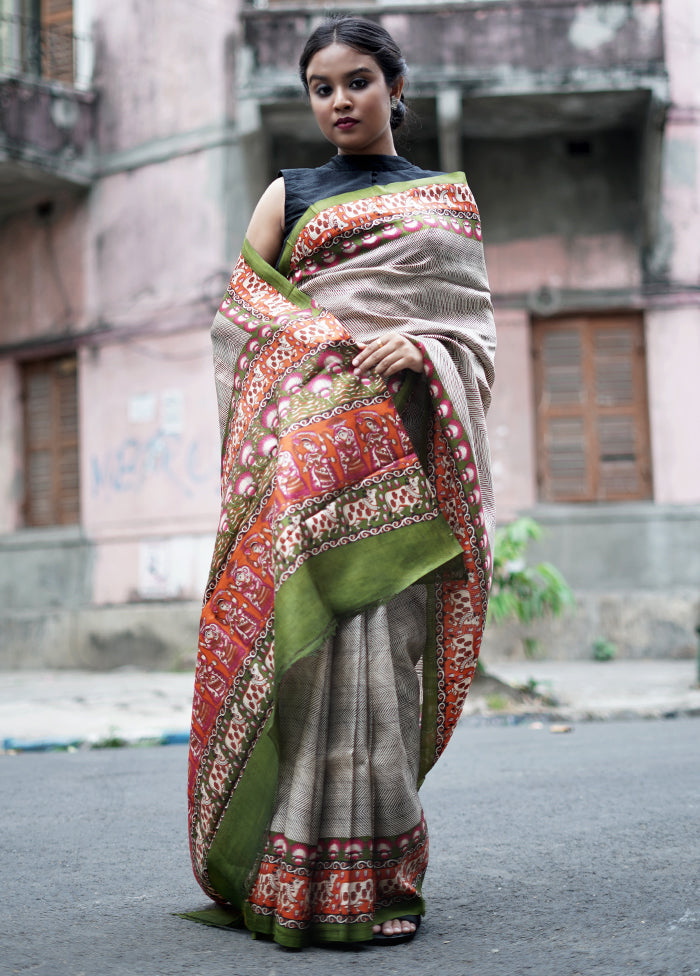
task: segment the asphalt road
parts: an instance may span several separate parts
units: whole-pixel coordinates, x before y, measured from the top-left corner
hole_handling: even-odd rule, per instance
[[[568,735],[521,727],[475,727],[462,723],[442,762],[423,787],[433,852],[425,890],[429,911],[416,942],[394,948],[310,949],[294,954],[238,931],[217,930],[182,920],[171,914],[207,904],[190,874],[185,825],[185,748],[177,747],[0,756],[1,870],[0,973],[51,976],[282,976],[289,974],[447,974],[485,976],[693,976],[700,973],[700,721],[673,721],[580,724]]]

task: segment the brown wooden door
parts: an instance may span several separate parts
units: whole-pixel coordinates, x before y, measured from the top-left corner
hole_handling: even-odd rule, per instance
[[[42,76],[69,84],[74,83],[73,14],[73,0],[41,0],[40,12],[41,28],[41,56]]]
[[[639,314],[605,315],[538,320],[533,323],[533,347],[535,374],[539,492],[542,501],[607,501],[651,498],[652,493],[643,322]]]
[[[79,444],[77,380],[77,358],[72,355],[24,365],[23,372],[25,467],[24,516],[26,525],[39,526],[79,523],[80,514]]]

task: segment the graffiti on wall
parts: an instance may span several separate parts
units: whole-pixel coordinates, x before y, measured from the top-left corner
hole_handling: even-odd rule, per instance
[[[200,404],[187,406],[185,391],[181,388],[173,387],[159,391],[145,389],[129,394],[123,403],[125,424],[111,442],[103,440],[100,449],[91,454],[89,464],[89,488],[92,499],[103,501],[117,497],[151,496],[157,500],[163,493],[185,500],[211,494],[212,499],[217,497],[220,460],[215,426],[208,427],[208,436],[201,432]],[[120,418],[112,412],[112,426]]]
[[[90,485],[93,498],[110,494],[137,494],[169,484],[185,497],[194,497],[199,487],[210,483],[215,489],[218,484],[219,460],[212,448],[208,437],[205,445],[200,438],[188,438],[181,433],[170,433],[160,428],[144,437],[129,436],[112,449],[107,450],[101,455],[92,455],[90,463]]]

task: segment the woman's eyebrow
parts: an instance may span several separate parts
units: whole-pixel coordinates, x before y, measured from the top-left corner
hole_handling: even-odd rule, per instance
[[[370,67],[358,67],[358,68],[348,72],[343,76],[347,78],[358,74],[365,73],[369,74],[374,73]],[[309,84],[313,81],[327,81],[329,80],[327,76],[319,75],[314,74],[314,75],[309,76],[308,80]]]

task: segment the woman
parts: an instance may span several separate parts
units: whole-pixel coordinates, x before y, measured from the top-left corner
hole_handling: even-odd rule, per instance
[[[490,397],[495,339],[476,208],[463,176],[423,171],[396,155],[392,131],[402,121],[405,64],[393,39],[378,25],[352,17],[322,24],[310,37],[300,61],[301,76],[320,130],[338,153],[320,169],[284,171],[263,195],[252,217],[242,253],[212,328],[222,437],[222,511],[202,618],[192,725],[189,790],[191,851],[196,878],[219,907],[192,917],[218,924],[242,924],[291,948],[311,942],[394,942],[412,939],[425,910],[421,889],[429,845],[417,789],[450,738],[476,665],[490,579],[493,512],[484,416]]]

